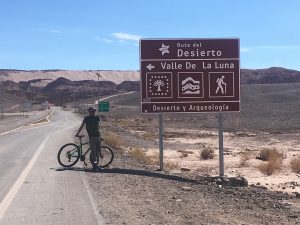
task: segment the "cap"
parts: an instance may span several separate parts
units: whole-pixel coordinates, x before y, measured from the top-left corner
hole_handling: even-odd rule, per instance
[[[96,111],[96,109],[92,106],[91,105],[88,109],[89,113],[91,111]]]

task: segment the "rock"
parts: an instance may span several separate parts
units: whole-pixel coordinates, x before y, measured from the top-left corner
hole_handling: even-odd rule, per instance
[[[193,189],[191,187],[185,186],[181,188],[183,189],[181,190],[187,191],[191,191]]]
[[[216,178],[218,179],[215,179],[216,184],[220,184],[221,185],[223,183],[221,178]]]
[[[223,178],[222,180],[222,184],[223,186],[238,187],[247,187],[248,185],[248,181],[243,177],[231,177],[227,178]]]
[[[298,218],[298,216],[294,214],[290,214],[289,216],[288,214],[288,217],[293,218]]]
[[[298,192],[293,192],[293,194],[294,194],[296,198],[300,198],[300,193]]]
[[[190,169],[189,168],[181,167],[181,171],[190,171]]]

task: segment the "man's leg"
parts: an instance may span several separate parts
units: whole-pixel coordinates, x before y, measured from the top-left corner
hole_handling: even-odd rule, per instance
[[[95,167],[96,169],[98,162],[97,163],[98,148],[99,138],[97,137],[90,137],[90,145],[91,149],[90,156],[90,161],[94,169]]]
[[[101,160],[101,143],[100,139],[98,139],[97,146],[96,150],[97,149],[96,155],[97,157],[97,166],[99,162],[99,160]],[[100,155],[100,158],[99,157]]]

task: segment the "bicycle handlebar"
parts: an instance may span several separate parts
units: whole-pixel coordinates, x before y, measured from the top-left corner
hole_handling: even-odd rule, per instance
[[[80,138],[85,137],[85,135],[76,135],[74,136]],[[101,136],[100,135],[100,140],[103,141],[105,139]]]

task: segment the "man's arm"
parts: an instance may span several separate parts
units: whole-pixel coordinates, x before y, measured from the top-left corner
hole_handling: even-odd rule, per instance
[[[77,132],[75,136],[78,136],[81,131],[83,128],[85,124],[85,121],[83,121]]]

